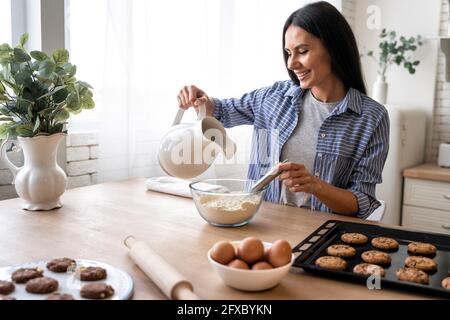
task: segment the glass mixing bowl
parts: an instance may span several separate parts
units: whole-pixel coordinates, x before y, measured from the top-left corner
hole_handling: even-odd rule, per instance
[[[237,179],[208,179],[203,181],[194,182],[189,185],[194,202],[202,218],[212,225],[223,227],[236,227],[248,224],[258,211],[263,200],[263,194],[267,187],[260,190],[252,192],[251,188],[256,182],[255,180]]]

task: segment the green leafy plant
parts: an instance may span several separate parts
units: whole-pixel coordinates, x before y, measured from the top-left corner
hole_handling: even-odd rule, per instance
[[[92,109],[95,105],[93,98],[92,88],[88,83],[75,79],[76,66],[69,62],[69,52],[65,49],[55,50],[50,57],[46,53],[39,51],[32,51],[28,53],[25,47],[29,37],[25,32],[21,37],[18,45],[14,49],[8,44],[0,45],[0,108],[0,138],[5,138],[7,135],[29,137],[40,135],[49,135],[60,132],[66,133],[64,126],[71,113],[76,114],[85,109]]]
[[[395,31],[387,31],[383,28],[379,36],[380,40],[379,47],[380,51],[377,59],[372,51],[367,52],[367,56],[371,57],[378,65],[378,74],[384,78],[387,70],[394,63],[407,69],[410,74],[414,74],[418,65],[420,64],[420,60],[415,60],[406,54],[410,51],[416,51],[417,48],[423,44],[421,36],[406,38],[401,35],[398,39]]]

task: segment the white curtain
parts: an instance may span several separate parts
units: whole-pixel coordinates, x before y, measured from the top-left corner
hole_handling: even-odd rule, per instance
[[[195,84],[212,96],[220,98],[237,97],[248,91],[288,78],[282,59],[282,29],[288,14],[310,1],[288,0],[168,0],[162,1],[130,0],[77,0],[70,2],[70,47],[73,63],[78,66],[78,77],[92,84],[95,90],[96,108],[72,119],[68,130],[98,130],[100,137],[99,168],[99,181],[117,180],[137,176],[152,176],[161,174],[157,160],[157,152],[159,141],[172,122],[177,110],[176,95],[183,85]],[[230,130],[230,135],[238,143],[238,153],[235,159],[227,162],[222,158],[217,160],[217,165],[204,175],[244,175],[247,162],[251,136],[251,127],[241,127]],[[185,114],[186,121],[193,121],[195,114],[193,110]]]

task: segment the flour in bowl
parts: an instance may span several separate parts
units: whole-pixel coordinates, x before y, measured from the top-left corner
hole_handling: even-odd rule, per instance
[[[258,209],[262,201],[262,197],[258,195],[245,196],[221,195],[201,195],[196,199],[200,213],[204,218],[213,223],[220,224],[235,224],[243,222],[251,218]]]

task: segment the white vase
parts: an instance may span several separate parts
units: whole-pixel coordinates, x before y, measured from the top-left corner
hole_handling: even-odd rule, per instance
[[[61,207],[60,197],[65,191],[67,184],[67,177],[65,173],[57,163],[57,148],[61,140],[65,137],[65,133],[59,133],[48,136],[38,136],[30,138],[23,137],[19,137],[18,140],[24,153],[24,165],[21,167],[16,167],[8,158],[6,153],[8,141],[4,141],[1,147],[1,157],[13,174],[14,178],[13,182],[18,195],[24,200],[23,209],[35,211],[40,210],[49,210]]]
[[[384,76],[378,76],[376,80],[373,85],[372,98],[378,102],[384,105],[386,104],[387,100],[388,85],[386,81]]]

